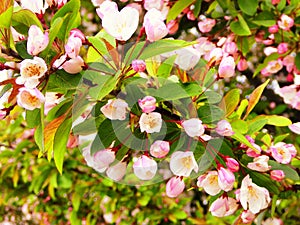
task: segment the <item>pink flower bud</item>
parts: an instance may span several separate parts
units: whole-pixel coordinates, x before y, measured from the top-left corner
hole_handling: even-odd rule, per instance
[[[256,217],[255,214],[254,214],[249,210],[244,210],[241,215],[242,222],[245,224],[250,224],[255,218]]]
[[[67,147],[70,148],[76,148],[74,147],[78,146],[78,137],[71,134],[69,137],[67,144]]]
[[[68,57],[72,58],[76,58],[79,54],[80,49],[82,45],[82,40],[79,38],[72,35],[70,36],[69,36],[68,40],[65,46],[65,52]]]
[[[186,121],[182,122],[182,125],[184,129],[188,136],[193,137],[199,137],[203,135],[205,130],[201,120],[197,118],[191,118],[193,119],[185,120]]]
[[[157,163],[151,158],[147,156],[143,155],[136,159],[136,160],[133,165],[133,170],[135,175],[141,180],[150,180],[155,176],[157,169]]]
[[[225,43],[224,47],[224,51],[227,53],[232,55],[236,53],[238,50],[237,46],[235,42],[230,41],[230,42]]]
[[[153,112],[156,108],[156,99],[154,97],[150,96],[147,96],[142,99],[140,99],[139,98],[138,103],[140,107],[144,113],[148,113]]]
[[[223,167],[221,167],[218,171],[218,183],[221,189],[225,191],[229,191],[232,190],[234,182],[235,182],[235,177],[233,173],[233,172],[228,169],[226,169]]]
[[[77,37],[75,38],[80,38],[83,44],[86,40],[86,37],[85,36],[82,32],[82,31],[76,28],[72,29],[70,32],[70,36]]]
[[[34,25],[33,25],[29,28],[28,32],[27,51],[30,55],[37,55],[44,50],[47,46],[49,42],[48,32],[44,34],[38,26]]]
[[[127,165],[125,162],[118,162],[118,163],[114,165],[109,167],[106,172],[107,176],[111,179],[115,181],[119,181],[123,178],[126,173]]]
[[[172,35],[176,33],[179,27],[178,21],[176,20],[171,20],[168,24],[167,22],[167,27],[170,35]]]
[[[288,44],[286,43],[280,43],[277,48],[277,50],[279,54],[283,54],[287,52],[288,50]]]
[[[234,133],[232,129],[231,125],[228,121],[224,120],[222,120],[218,122],[217,125],[216,129],[215,129],[217,133],[223,136],[232,136]]]
[[[170,147],[169,142],[165,141],[162,141],[158,140],[156,141],[151,145],[150,150],[150,154],[155,157],[157,158],[161,158],[165,157],[168,153],[170,149]]]
[[[173,177],[167,182],[166,187],[166,193],[168,197],[174,198],[180,195],[183,191],[185,187],[185,184],[182,179],[179,178],[181,177]]]
[[[248,64],[246,59],[245,58],[241,58],[238,63],[237,65],[237,69],[240,71],[244,71],[248,68]]]
[[[274,24],[276,25],[274,25],[268,28],[268,31],[273,34],[277,33],[279,29],[278,25]]]
[[[85,65],[83,60],[80,56],[76,56],[78,57],[72,58],[70,59],[65,62],[61,67],[67,72],[71,74],[75,74],[81,72],[83,67],[85,66],[83,65]]]
[[[203,33],[207,33],[210,32],[215,25],[216,24],[216,20],[214,19],[207,18],[202,21],[198,22],[198,26],[199,30]]]
[[[235,159],[231,158],[226,158],[226,164],[227,168],[233,172],[235,172],[239,171],[239,164]]]
[[[132,63],[132,67],[135,72],[141,72],[145,71],[146,67],[146,65],[145,61],[141,60],[133,60]]]
[[[188,19],[193,21],[197,19],[196,18],[193,11],[188,11],[187,16]]]
[[[167,35],[169,31],[166,25],[163,21],[163,16],[161,12],[154,8],[152,8],[145,14],[144,19],[143,26],[145,27],[145,31],[147,36],[147,40],[148,40],[151,42],[153,42],[161,39]]]
[[[276,181],[280,181],[279,182],[283,180],[285,176],[285,173],[281,170],[272,170],[270,173],[271,180],[272,179]]]
[[[274,5],[279,4],[281,0],[272,0],[272,4]]]
[[[219,66],[218,73],[220,78],[228,78],[234,76],[235,72],[235,65],[234,58],[231,56],[227,56],[229,57],[223,57]]]

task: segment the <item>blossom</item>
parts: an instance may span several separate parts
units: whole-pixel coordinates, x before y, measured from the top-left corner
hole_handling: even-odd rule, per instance
[[[238,50],[238,48],[235,42],[231,41],[230,41],[226,43],[225,42],[223,49],[224,47],[224,51],[229,54],[234,55]]]
[[[215,47],[217,48],[214,48],[210,51],[208,61],[215,62],[215,64],[219,64],[223,56],[223,50],[221,48]]]
[[[195,160],[193,152],[187,151],[189,152],[177,151],[171,155],[170,164],[170,168],[173,173],[174,174],[178,176],[183,176],[188,177],[191,173],[193,169],[196,172],[198,172],[198,166],[196,160]]]
[[[151,180],[155,175],[157,171],[157,165],[156,161],[149,157],[144,155],[143,155],[136,159],[133,165],[134,174],[140,179],[143,180]]]
[[[108,100],[107,104],[101,107],[101,111],[104,115],[105,117],[110,119],[113,120],[125,120],[126,118],[126,116],[128,105],[124,100],[120,99],[111,99],[109,100]]]
[[[261,210],[267,208],[269,203],[270,203],[270,198],[269,193],[267,189],[259,186],[252,182],[252,180],[248,174],[242,181],[242,182],[240,190],[240,202],[242,206],[245,210],[249,210],[251,213],[255,214],[259,212]]]
[[[166,193],[168,197],[174,198],[180,195],[183,191],[185,187],[185,184],[183,180],[179,177],[173,177],[167,182],[166,187]]]
[[[72,58],[64,62],[60,68],[62,68],[67,72],[71,74],[76,74],[82,71],[82,69],[84,66],[85,65],[83,60],[80,56],[76,56],[78,57]]]
[[[49,39],[47,31],[45,34],[44,34],[41,29],[37,26],[35,25],[31,25],[28,31],[27,50],[27,52],[31,55],[37,55],[44,50],[47,46],[49,42]]]
[[[242,222],[246,224],[248,224],[252,222],[255,218],[256,217],[255,214],[248,210],[244,210],[241,215]]]
[[[170,149],[170,145],[169,142],[165,141],[157,140],[150,146],[150,154],[155,157],[157,158],[161,158],[165,157],[168,153]]]
[[[24,86],[30,88],[34,88],[38,85],[39,81],[39,77],[40,78],[45,74],[47,70],[47,66],[45,62],[42,58],[36,56],[32,59],[26,59],[21,62],[20,67],[20,74],[21,76],[16,79],[16,83],[19,84],[24,84]]]
[[[143,5],[146,10],[152,10],[150,9],[154,8],[158,10],[160,10],[162,8],[164,1],[165,0],[144,0],[144,5]]]
[[[108,33],[115,38],[120,41],[127,41],[133,34],[136,30],[138,26],[139,20],[139,11],[131,7],[125,7],[119,12],[120,11],[115,11],[113,10],[108,13],[105,13],[102,19],[102,25],[103,27],[106,31]]]
[[[109,149],[102,149],[104,150],[97,151],[93,156],[93,168],[100,173],[103,173],[115,159],[115,152],[114,152]]]
[[[92,0],[94,5],[97,6],[100,6],[96,11],[98,15],[102,20],[104,16],[104,15],[116,12],[118,11],[118,7],[116,3],[117,2],[115,2],[108,0],[103,1],[100,5],[99,4],[94,1],[96,0]]]
[[[205,130],[201,120],[197,118],[191,118],[193,119],[185,120],[186,121],[182,122],[182,125],[184,129],[188,136],[193,137],[199,137],[203,135]]]
[[[297,134],[300,134],[300,122],[296,122],[298,123],[294,123],[288,126],[291,131]]]
[[[265,225],[283,225],[283,221],[281,219],[277,218],[269,218],[266,220],[261,222],[263,223],[260,224]]]
[[[109,167],[106,171],[106,175],[111,179],[115,181],[119,181],[123,178],[126,173],[127,165],[125,162],[118,162],[118,163],[114,165]]]
[[[133,60],[132,63],[132,67],[135,72],[141,72],[145,71],[146,67],[146,64],[144,60]]]
[[[229,191],[232,190],[234,182],[235,182],[235,177],[233,173],[233,172],[228,169],[223,168],[225,167],[220,167],[220,169],[218,169],[218,183],[220,188],[225,191]]]
[[[44,1],[38,0],[21,0],[21,7],[25,9],[27,9],[33,12],[34,13],[40,14],[44,14],[46,9],[48,8],[48,5],[46,1],[44,4]]]
[[[182,69],[185,70],[189,70],[195,67],[199,61],[200,59],[200,52],[191,46],[188,46],[188,47],[177,49],[179,50],[175,50],[175,53],[177,56],[174,62],[176,64]]]
[[[217,171],[209,171],[207,174],[201,175],[198,177],[197,186],[203,188],[206,193],[213,196],[218,194],[219,192],[220,194],[221,189],[218,182],[218,175]]]
[[[32,88],[34,89],[24,87],[19,89],[19,92],[17,96],[17,104],[22,107],[28,110],[33,110],[37,108],[40,108],[45,101],[45,97],[44,96],[37,88]]]
[[[144,19],[143,25],[145,28],[146,35],[148,40],[151,42],[153,42],[161,39],[167,35],[168,33],[168,29],[166,25],[163,21],[164,20],[163,16],[161,12],[154,8],[152,8],[145,14]]]
[[[249,163],[248,163],[247,167],[253,170],[261,172],[265,172],[269,170],[270,170],[271,166],[268,165],[269,157],[265,155],[260,155],[262,156],[259,156],[255,158],[254,158],[253,162]]]
[[[231,125],[228,121],[224,120],[222,120],[217,123],[216,132],[221,135],[224,136],[230,136],[234,134],[233,130],[232,129]]]
[[[241,58],[238,63],[237,65],[237,69],[240,71],[244,71],[248,68],[248,64],[246,59],[245,58]]]
[[[145,132],[149,133],[160,132],[162,124],[162,121],[161,114],[156,112],[153,112],[149,113],[142,113],[142,114],[139,121],[140,128],[141,132],[147,131]]]
[[[272,156],[276,161],[283,164],[287,164],[291,162],[292,158],[296,156],[297,151],[294,145],[292,144],[287,144],[283,142],[279,142],[274,145],[273,144],[270,148]]]
[[[199,30],[203,33],[206,33],[210,32],[215,25],[216,24],[216,20],[215,19],[205,18],[205,19],[199,22],[198,21],[198,26]]]
[[[294,20],[290,17],[284,14],[282,14],[279,21],[277,21],[277,23],[279,27],[280,28],[284,30],[289,30],[292,26],[293,28],[294,22]]]
[[[224,78],[228,78],[234,76],[235,72],[235,65],[234,58],[231,56],[226,56],[228,57],[223,57],[219,66],[218,73],[219,73],[219,77]]]
[[[283,54],[287,52],[288,50],[288,43],[283,43],[285,42],[281,43],[280,43],[277,48],[277,50],[279,54]]]
[[[150,96],[146,96],[142,99],[140,99],[139,98],[138,103],[140,107],[144,113],[148,113],[153,112],[156,108],[156,99],[154,97]]]
[[[277,33],[279,29],[278,25],[275,24],[275,25],[269,27],[268,30],[269,32],[273,34]]]
[[[179,24],[177,20],[172,20],[168,22],[166,26],[167,26],[168,30],[168,33],[171,35],[175,34],[178,30],[179,28]]]
[[[285,173],[281,170],[272,170],[270,173],[271,180],[272,179],[276,181],[282,181],[284,179],[285,175]]]
[[[65,53],[68,57],[72,58],[76,58],[79,54],[80,49],[82,45],[82,41],[81,38],[77,37],[73,36],[75,35],[70,35],[67,42],[65,46]]]
[[[220,197],[212,203],[209,209],[213,216],[220,217],[228,216],[231,215],[237,210],[238,206],[237,201],[234,199],[230,197],[224,197],[222,196]]]
[[[239,164],[235,159],[231,158],[226,158],[226,160],[225,160],[227,168],[233,172],[237,172],[239,169]]]

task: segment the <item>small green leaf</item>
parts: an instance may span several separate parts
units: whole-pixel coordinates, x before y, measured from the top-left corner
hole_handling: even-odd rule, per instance
[[[12,25],[18,32],[22,34],[27,35],[29,27],[32,25],[37,25],[42,31],[44,30],[42,24],[34,13],[27,9],[23,9],[13,13],[12,18]]]
[[[196,0],[195,4],[193,5],[195,6],[193,12],[194,16],[197,17],[198,17],[201,10],[202,1],[204,0]]]
[[[269,82],[270,81],[269,79],[255,89],[250,96],[249,102],[246,113],[244,117],[244,119],[246,118],[256,105],[258,102],[262,94],[262,93]]]
[[[204,123],[210,123],[221,120],[222,119],[224,115],[224,111],[220,108],[214,105],[210,105],[206,104],[205,105],[200,107],[198,110],[198,116],[202,121]]]
[[[241,10],[246,14],[252,16],[257,12],[258,2],[258,0],[238,0],[238,4]]]
[[[32,110],[26,110],[26,114],[25,116],[27,124],[27,125],[29,128],[33,128],[39,125],[41,118],[40,113],[40,109],[36,109]]]
[[[295,58],[295,64],[298,70],[300,70],[300,52],[298,52]]]
[[[240,90],[236,88],[229,91],[224,97],[221,103],[222,107],[222,108],[226,113],[225,117],[227,117],[231,115],[234,111],[238,105],[240,100]]]
[[[247,107],[248,105],[248,101],[247,99],[243,99],[240,103],[240,105],[236,111],[236,116],[237,114],[238,118],[242,118],[241,117],[243,113]]]
[[[247,120],[249,128],[248,133],[250,135],[260,130],[267,124],[268,121],[269,120],[263,117],[259,118],[256,117],[255,119],[248,121]]]
[[[80,204],[81,200],[81,196],[82,197],[78,192],[74,192],[72,195],[72,201],[73,209],[76,211],[80,210],[79,209]]]
[[[238,131],[242,134],[246,134],[248,130],[248,126],[247,122],[246,122],[242,120],[235,120],[230,123],[234,132],[237,131]]]
[[[237,130],[233,131],[235,132],[231,137],[236,140],[239,141],[239,142],[244,144],[250,148],[257,151],[253,146],[247,139],[246,137]]]
[[[172,7],[169,11],[167,18],[167,22],[168,22],[175,19],[181,12],[195,1],[196,0],[178,0]]]
[[[11,24],[11,20],[13,13],[13,6],[11,6],[7,9],[6,10],[6,11],[0,14],[0,28],[9,28]],[[3,4],[2,2],[1,4]]]
[[[166,78],[169,77],[173,68],[174,62],[177,56],[178,55],[174,55],[170,57],[163,62],[159,67],[157,71],[157,75],[158,77],[162,77]]]
[[[271,115],[267,115],[266,118],[268,119],[268,123],[269,125],[273,125],[278,127],[283,126],[288,126],[292,124],[292,121],[289,119],[283,116]],[[263,116],[265,115],[260,115]]]
[[[239,21],[234,21],[230,23],[230,27],[231,31],[237,35],[242,36],[247,36],[251,35],[251,32],[249,28],[247,29],[243,28]]]
[[[275,144],[282,141],[291,134],[289,133],[285,134],[279,135],[275,137],[273,143],[274,141],[274,145]]]

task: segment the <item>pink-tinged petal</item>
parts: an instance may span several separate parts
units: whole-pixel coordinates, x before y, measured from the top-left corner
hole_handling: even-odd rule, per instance
[[[167,182],[166,187],[166,193],[168,197],[174,198],[180,195],[183,191],[185,187],[185,184],[183,180],[178,177],[173,177]]]

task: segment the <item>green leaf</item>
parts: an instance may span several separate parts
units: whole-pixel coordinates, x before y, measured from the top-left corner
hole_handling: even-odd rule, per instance
[[[73,207],[74,210],[77,211],[79,210],[80,203],[81,201],[81,197],[82,197],[78,192],[74,192],[72,195],[72,199],[71,199]]]
[[[167,24],[170,21],[175,19],[181,12],[195,1],[196,0],[178,0],[172,7],[169,11],[167,18]]]
[[[6,29],[10,28],[12,15],[13,15],[13,6],[10,6],[6,11],[0,14],[0,28],[8,28]],[[3,4],[2,2],[1,4]]]
[[[242,143],[254,150],[257,151],[247,139],[246,137],[237,130],[235,130],[235,132],[231,137],[236,140],[240,142],[241,143]]]
[[[25,41],[20,41],[16,43],[16,49],[19,55],[24,59],[31,59],[34,57],[32,56],[29,54],[28,55],[27,48],[27,42]]]
[[[237,114],[238,118],[242,118],[241,117],[243,113],[247,107],[248,105],[248,101],[247,99],[243,99],[240,103],[240,105],[236,111],[236,116]]]
[[[277,8],[279,11],[283,11],[281,10],[285,9],[286,5],[286,0],[281,0],[277,6]]]
[[[194,8],[193,13],[195,17],[198,17],[201,10],[202,1],[204,0],[196,0],[196,2],[194,4]]]
[[[210,104],[214,104],[219,103],[222,99],[222,95],[214,91],[210,90],[206,90],[200,97],[199,99],[200,101],[204,100],[208,102]]]
[[[272,115],[268,115],[264,116],[265,115],[261,115],[259,116],[266,117],[268,119],[268,123],[269,125],[273,125],[278,127],[283,126],[288,126],[292,124],[292,121],[289,119],[283,116]]]
[[[274,20],[253,20],[252,23],[253,23],[260,26],[268,27],[272,26],[276,24],[276,21]]]
[[[279,189],[276,182],[271,180],[267,175],[259,173],[254,171],[248,170],[248,174],[249,172],[251,179],[252,177],[253,182],[259,186],[264,187],[270,191],[271,192],[275,194],[279,194]]]
[[[258,65],[254,72],[253,77],[254,77],[263,69],[268,65],[268,63],[274,60],[277,60],[278,59],[280,55],[278,53],[274,53],[270,55],[265,58],[263,63]]]
[[[151,196],[149,195],[144,195],[138,198],[138,204],[140,204],[142,206],[146,206],[149,202],[151,200]]]
[[[274,141],[274,145],[275,144],[282,141],[291,134],[289,133],[285,134],[279,135],[275,137],[273,143]]]
[[[47,92],[48,91],[64,93],[65,93],[70,90],[76,90],[78,87],[78,85],[81,80],[82,76],[79,74],[70,74],[66,72],[63,70],[59,70],[52,74],[51,75],[49,79]]]
[[[255,119],[248,121],[247,120],[249,129],[248,132],[249,136],[250,135],[260,130],[267,124],[268,121],[269,120],[263,117],[259,118],[256,117]]]
[[[229,91],[224,97],[221,103],[221,107],[226,113],[225,117],[227,117],[231,115],[234,111],[238,105],[240,101],[240,90],[236,88]]]
[[[234,132],[237,131],[241,133],[242,134],[246,134],[248,130],[248,126],[247,122],[246,122],[242,120],[235,120],[230,123]]]
[[[27,125],[29,128],[33,128],[39,125],[41,118],[40,109],[35,109],[33,110],[26,110],[26,114],[25,116],[27,124]]]
[[[257,12],[258,2],[258,0],[238,0],[238,4],[241,10],[246,14],[252,16]]]
[[[224,111],[218,107],[214,105],[210,105],[206,104],[205,105],[200,107],[198,110],[198,116],[202,121],[204,123],[210,123],[221,120],[222,119],[224,115]]]
[[[144,49],[140,56],[139,59],[145,60],[146,59],[165,53],[174,51],[174,50],[189,46],[195,44],[194,42],[188,42],[181,40],[170,40],[164,39],[166,40],[159,40],[155,42],[149,44],[144,48],[144,47],[145,43],[146,42],[141,42],[137,44],[135,48],[131,47],[128,51],[125,56],[124,62],[132,63],[132,60],[137,59],[138,56],[143,48]]]
[[[237,35],[242,36],[247,36],[251,35],[251,32],[249,28],[247,29],[243,28],[239,21],[234,21],[230,23],[230,27],[231,31]]]
[[[22,34],[27,35],[29,27],[32,25],[35,25],[39,27],[42,31],[44,30],[42,25],[41,23],[35,14],[31,11],[27,9],[23,9],[13,13],[12,18],[12,25],[18,32]]]
[[[108,50],[107,49],[104,41],[99,37],[95,36],[96,37],[88,37],[88,41],[102,54],[104,55],[108,54]]]
[[[297,69],[300,70],[300,52],[298,52],[295,58],[295,64]]]
[[[174,62],[177,56],[178,55],[174,55],[170,57],[163,62],[159,67],[157,71],[157,75],[158,77],[162,77],[166,78],[169,77],[173,68]]]
[[[72,120],[73,119],[69,118],[65,120],[64,120],[58,128],[56,132],[55,133],[53,142],[54,160],[56,166],[61,175],[62,173],[62,171],[64,159],[64,155],[66,150],[66,146],[69,138],[70,131],[72,124]]]
[[[269,82],[270,81],[269,79],[255,89],[250,96],[249,102],[244,119],[246,118],[256,105],[258,102],[265,88]]]
[[[299,175],[296,171],[287,165],[281,164],[275,161],[271,160],[267,161],[272,168],[270,169],[275,170],[282,170],[284,172],[285,176],[285,178],[292,179],[290,180],[298,181],[300,180]]]

